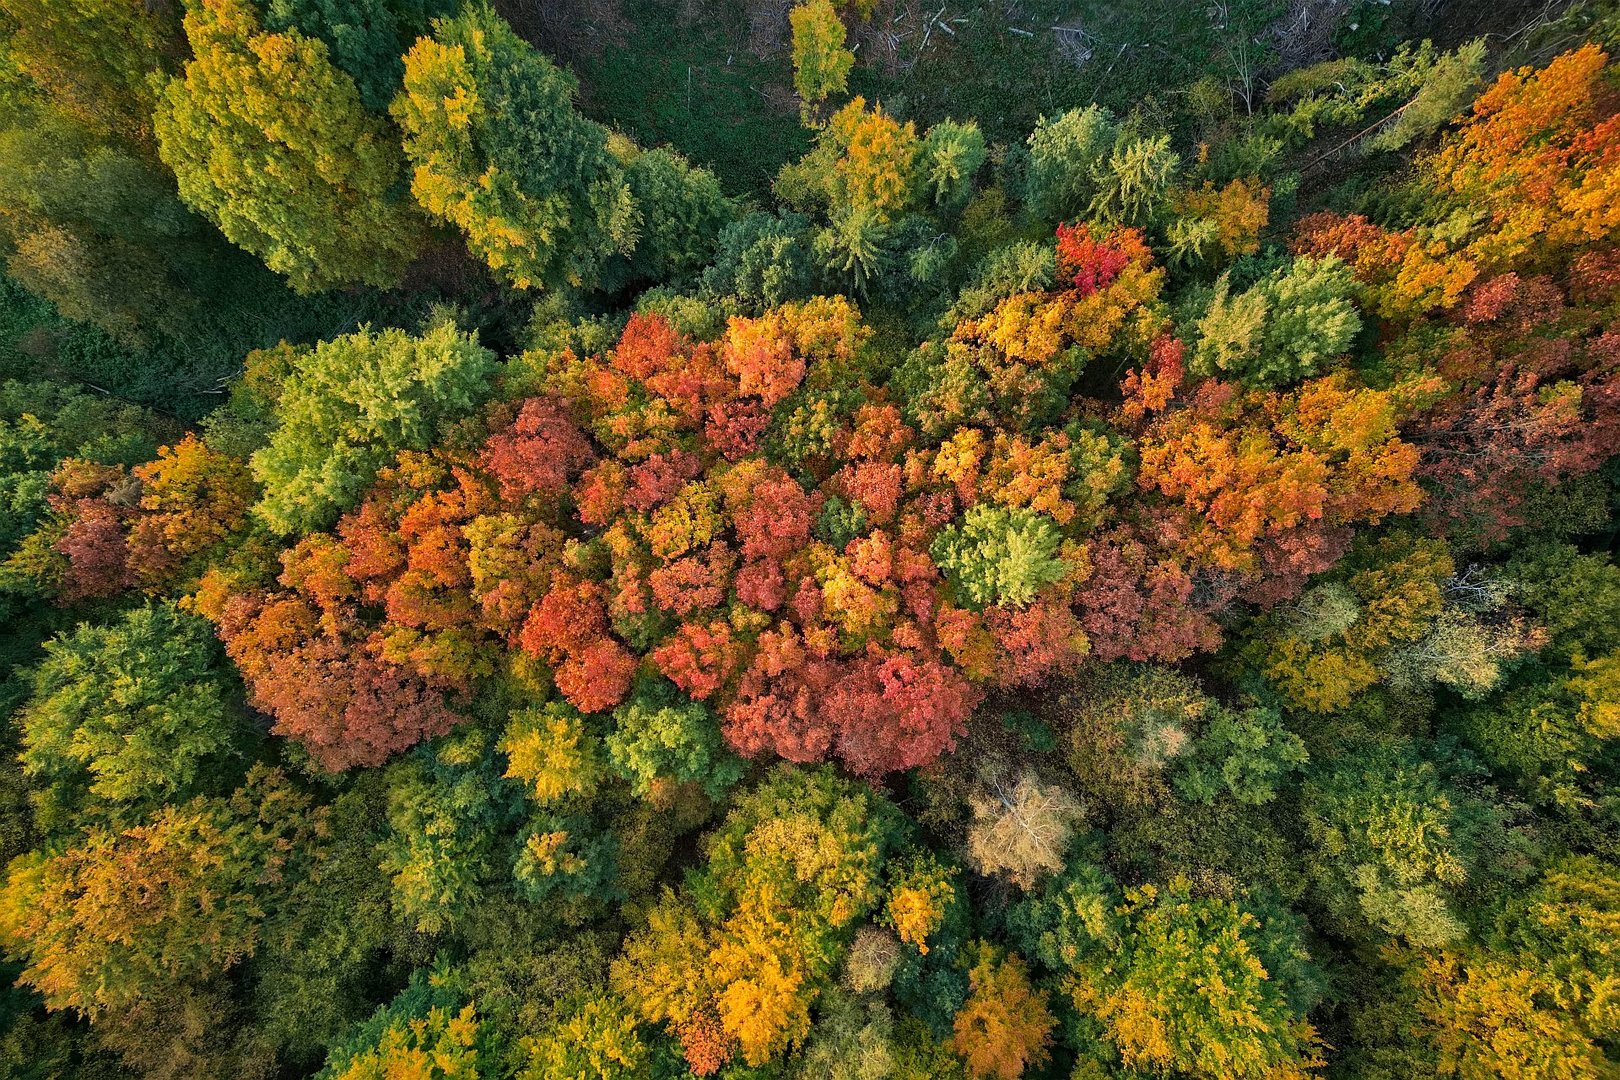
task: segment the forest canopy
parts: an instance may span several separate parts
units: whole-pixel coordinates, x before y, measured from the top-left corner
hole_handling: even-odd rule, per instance
[[[480,0],[0,0],[0,706],[8,717],[0,763],[0,1075],[30,1080],[686,1080],[1338,1080],[1607,1080],[1620,1068],[1620,502],[1620,13],[1583,0],[1475,13],[1416,3],[1165,5],[1171,40],[1102,0],[927,12],[898,0],[705,7],[650,0],[529,6]]]

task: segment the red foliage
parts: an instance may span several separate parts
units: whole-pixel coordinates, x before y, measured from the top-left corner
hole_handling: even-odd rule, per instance
[[[834,754],[856,773],[875,778],[886,773],[923,764],[952,748],[981,696],[959,672],[937,661],[908,654],[872,655],[844,661],[816,659],[791,631],[763,633],[754,661],[743,676],[736,699],[725,715],[725,736],[734,749],[749,757],[771,752],[792,761],[813,762]]]
[[[673,498],[686,483],[697,478],[701,474],[702,464],[697,455],[680,449],[666,453],[654,455],[630,468],[628,474],[628,487],[623,496],[624,505],[639,512],[652,510]]]
[[[1220,630],[1213,620],[1194,605],[1194,580],[1173,563],[1154,556],[1145,544],[1121,529],[1099,540],[1092,548],[1093,575],[1077,590],[1075,600],[1081,626],[1089,637],[1093,654],[1101,659],[1179,661],[1196,651],[1216,649],[1220,642]]]
[[[627,695],[637,667],[637,659],[623,645],[613,639],[604,637],[596,640],[571,653],[556,669],[555,680],[558,689],[571,704],[582,712],[588,713],[606,711],[621,703]]]
[[[133,586],[136,582],[128,563],[129,552],[125,536],[125,515],[108,502],[94,499],[75,500],[70,512],[73,516],[55,546],[56,550],[66,557],[68,565],[60,587],[60,600],[65,603],[115,595]]]
[[[654,597],[660,608],[682,617],[696,611],[720,606],[724,600],[735,558],[723,541],[705,546],[700,552],[681,557],[653,571],[647,579]]]
[[[1089,640],[1070,604],[1062,599],[1041,599],[1022,609],[992,608],[984,613],[984,623],[996,646],[993,682],[1004,688],[1036,685],[1050,677],[1072,671],[1089,652]]]
[[[358,642],[321,628],[317,613],[305,601],[286,595],[264,599],[237,597],[228,602],[221,616],[221,632],[230,655],[245,676],[251,705],[275,716],[274,732],[297,739],[323,769],[334,772],[381,764],[394,754],[450,730],[458,720],[440,692],[402,666],[377,659]]]
[[[780,564],[773,560],[763,559],[745,562],[735,576],[734,587],[739,600],[744,604],[762,611],[775,612],[786,602],[786,587],[784,575]]]
[[[1074,226],[1060,224],[1056,229],[1058,273],[1060,277],[1069,281],[1082,297],[1087,297],[1110,285],[1129,264],[1131,257],[1127,251],[1110,243],[1113,233],[1097,234],[1093,227],[1085,224]]]
[[[1148,360],[1141,369],[1128,372],[1121,384],[1124,400],[1120,408],[1120,417],[1125,425],[1134,427],[1141,424],[1149,415],[1163,411],[1179,390],[1185,377],[1185,343],[1167,333],[1161,333],[1152,343]]]
[[[674,635],[651,653],[651,658],[663,674],[694,699],[705,700],[713,696],[734,677],[743,659],[743,647],[735,640],[730,625],[719,619],[704,624],[686,623],[680,626]]]
[[[820,499],[806,493],[800,485],[782,470],[774,469],[752,487],[747,505],[735,513],[734,525],[744,558],[782,558],[799,550],[808,542]]]
[[[709,447],[729,461],[737,461],[756,451],[771,419],[771,413],[768,407],[757,401],[738,401],[715,405],[709,409],[704,430],[704,438]]]
[[[531,398],[524,402],[512,423],[489,438],[479,463],[498,481],[502,498],[514,502],[531,495],[552,499],[568,491],[570,479],[594,460],[594,452],[589,441],[574,423],[561,399],[548,396]]]
[[[630,377],[644,381],[667,369],[680,349],[682,343],[673,328],[662,315],[637,313],[629,318],[612,357],[614,367]]]
[[[608,634],[608,622],[599,587],[591,583],[576,582],[555,585],[534,607],[520,632],[519,644],[525,651],[556,663],[568,654],[579,651]]]
[[[705,1008],[696,1012],[678,1027],[677,1033],[688,1068],[695,1076],[704,1077],[716,1074],[731,1058],[730,1043],[718,1018]]]
[[[859,461],[846,466],[837,475],[834,482],[837,489],[850,501],[858,504],[863,508],[870,524],[885,526],[893,520],[902,494],[902,473],[900,465],[869,461]]]

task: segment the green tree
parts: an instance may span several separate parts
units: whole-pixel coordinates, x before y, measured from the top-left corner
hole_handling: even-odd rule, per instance
[[[401,197],[403,159],[388,124],[365,111],[353,79],[330,63],[326,45],[297,31],[266,32],[246,0],[193,0],[184,23],[195,59],[165,85],[154,119],[162,158],[176,174],[181,198],[217,225],[229,240],[259,257],[303,293],[361,282],[382,287],[394,285],[420,245],[424,229],[418,212]]]
[[[370,329],[322,343],[296,359],[275,407],[277,425],[265,447],[252,455],[250,465],[265,494],[256,509],[268,526],[284,535],[296,535],[330,525],[340,512],[356,503],[379,469],[403,449],[429,449],[448,424],[470,413],[485,398],[494,369],[494,355],[446,321],[414,338],[395,328],[373,333]]]
[[[830,95],[844,92],[854,60],[853,53],[845,47],[845,28],[830,0],[807,0],[792,9],[789,16],[792,33],[792,56],[795,88],[801,99],[805,116],[809,118]]]
[[[935,206],[943,210],[957,210],[964,206],[972,196],[974,178],[987,157],[986,143],[977,125],[971,122],[963,123],[948,119],[931,126],[925,134],[920,152],[922,177],[929,198]]]
[[[73,3],[8,3],[0,4],[0,22],[7,45],[0,95],[0,247],[9,275],[71,319],[93,322],[128,346],[150,347],[155,336],[180,334],[243,268],[236,263],[246,260],[178,199],[173,178],[158,161],[151,120],[156,97],[150,80],[164,76],[179,51],[180,23],[170,5],[150,6],[125,0],[83,0]]]
[[[1348,932],[1365,934],[1369,929],[1402,938],[1417,946],[1439,946],[1463,936],[1464,929],[1455,909],[1454,891],[1468,879],[1470,869],[1454,833],[1459,811],[1433,765],[1398,750],[1378,748],[1340,757],[1333,765],[1307,782],[1302,798],[1311,876],[1332,923]]]
[[[1025,198],[1032,212],[1041,220],[1049,223],[1077,219],[1088,211],[1099,191],[1098,175],[1106,167],[1119,135],[1113,115],[1102,106],[1093,105],[1080,109],[1070,110],[1053,119],[1042,117],[1028,140],[1029,157]]]
[[[620,774],[630,781],[632,792],[639,797],[647,796],[659,782],[673,783],[699,782],[711,796],[718,798],[741,777],[741,763],[724,748],[716,718],[704,704],[686,699],[671,684],[661,680],[644,680],[628,700],[613,711],[615,728],[604,740],[609,757]]]
[[[1055,523],[1047,516],[1025,509],[978,504],[968,509],[960,524],[942,530],[929,551],[962,601],[979,608],[998,604],[1021,606],[1030,602],[1043,587],[1061,579],[1067,571],[1066,564],[1057,556],[1062,537]]]
[[[501,834],[516,823],[522,804],[517,785],[502,782],[481,732],[474,727],[419,750],[389,769],[387,807],[388,833],[379,848],[379,866],[391,879],[393,905],[399,917],[420,932],[432,934],[458,927],[504,869],[498,866]]]
[[[16,714],[24,745],[22,760],[25,773],[49,785],[48,801],[63,803],[58,812],[72,812],[75,789],[87,788],[89,796],[128,814],[189,796],[204,780],[211,764],[239,751],[244,728],[220,667],[223,658],[207,622],[165,604],[135,609],[108,627],[81,624],[76,631],[46,644],[44,661],[32,672],[32,695]]]
[[[1548,653],[1567,656],[1577,651],[1593,656],[1620,648],[1620,569],[1606,553],[1583,554],[1571,545],[1543,541],[1517,548],[1503,570],[1514,596],[1546,630]]]
[[[1485,67],[1486,42],[1483,37],[1459,46],[1454,52],[1439,54],[1429,65],[1416,65],[1422,72],[1418,91],[1401,107],[1393,121],[1385,124],[1366,142],[1369,150],[1395,151],[1433,134],[1460,115],[1476,94]]]
[[[1129,1071],[1213,1080],[1307,1075],[1304,1070],[1320,1063],[1320,1043],[1306,1016],[1321,994],[1321,978],[1306,953],[1298,920],[1286,912],[1245,898],[1231,899],[1196,895],[1186,877],[1121,891],[1107,874],[1087,863],[1079,863],[1010,913],[1012,931],[1046,967],[1058,973],[1076,1012],[1081,1045],[1088,1041],[1086,1030],[1095,1024]]]
[[[795,213],[768,214],[757,210],[725,226],[719,235],[713,263],[702,272],[702,289],[708,295],[728,299],[755,314],[787,302],[807,298],[813,291],[817,271],[812,255],[813,232],[809,217]]]
[[[404,90],[391,109],[404,132],[404,150],[413,168],[411,188],[422,207],[463,231],[471,250],[520,289],[594,286],[605,260],[616,253],[628,254],[635,246],[637,222],[634,203],[622,162],[610,152],[607,131],[575,112],[576,81],[523,41],[487,6],[473,6],[458,16],[437,21],[433,37],[419,40],[405,58]]]
[[[1215,707],[1202,734],[1195,740],[1194,749],[1174,781],[1182,796],[1208,805],[1223,789],[1241,804],[1258,805],[1273,801],[1282,782],[1310,760],[1301,738],[1283,726],[1282,718],[1275,710],[1256,708],[1237,710]]]
[[[320,39],[327,46],[331,62],[356,81],[363,104],[372,111],[385,114],[403,79],[403,55],[431,26],[435,19],[453,15],[459,5],[455,0],[269,0],[265,7],[265,24],[273,31],[296,30],[307,37]]]
[[[1179,163],[1179,156],[1170,149],[1170,137],[1166,135],[1129,137],[1122,134],[1107,158],[1095,171],[1095,192],[1087,210],[1087,216],[1103,223],[1118,225],[1145,225],[1154,221],[1167,200]]]
[[[126,344],[149,344],[155,331],[177,332],[197,307],[196,291],[206,290],[197,270],[221,263],[203,231],[207,226],[180,202],[169,179],[151,163],[114,145],[96,141],[85,129],[47,109],[31,110],[0,131],[0,224],[8,273],[24,287],[52,302],[64,317],[95,323]]]
[[[732,203],[723,195],[718,179],[710,170],[693,166],[679,154],[669,149],[640,150],[630,146],[620,154],[629,160],[625,175],[636,208],[636,240],[628,261],[634,278],[661,283],[680,283],[689,280],[711,261],[721,229],[733,215]]]
[[[1234,297],[1227,275],[1222,275],[1206,313],[1198,325],[1198,344],[1190,365],[1197,373],[1232,378],[1252,387],[1274,388],[1288,385],[1318,373],[1347,350],[1361,329],[1361,320],[1351,299],[1356,286],[1348,267],[1335,257],[1300,256],[1255,286]]]

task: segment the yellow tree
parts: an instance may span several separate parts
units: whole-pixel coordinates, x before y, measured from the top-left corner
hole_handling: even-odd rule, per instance
[[[808,0],[793,9],[790,15],[793,44],[794,83],[802,101],[802,113],[807,122],[817,109],[831,94],[843,92],[847,85],[847,76],[854,63],[854,54],[845,47],[845,29],[830,0]]]
[[[193,0],[183,23],[195,59],[163,86],[154,119],[161,158],[175,173],[182,199],[216,224],[226,237],[287,277],[298,291],[311,292],[361,282],[383,288],[395,284],[422,242],[423,224],[418,211],[397,195],[405,161],[386,121],[364,111],[354,80],[331,64],[325,44],[294,31],[267,33],[246,0]]]

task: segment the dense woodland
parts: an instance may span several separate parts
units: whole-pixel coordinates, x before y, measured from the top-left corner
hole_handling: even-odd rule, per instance
[[[1620,135],[1620,7],[1376,1],[913,6],[891,0],[578,4],[419,0],[0,0],[0,785],[0,1075],[29,1080],[682,1080],[1402,1080],[1613,1080],[1620,1071]]]

